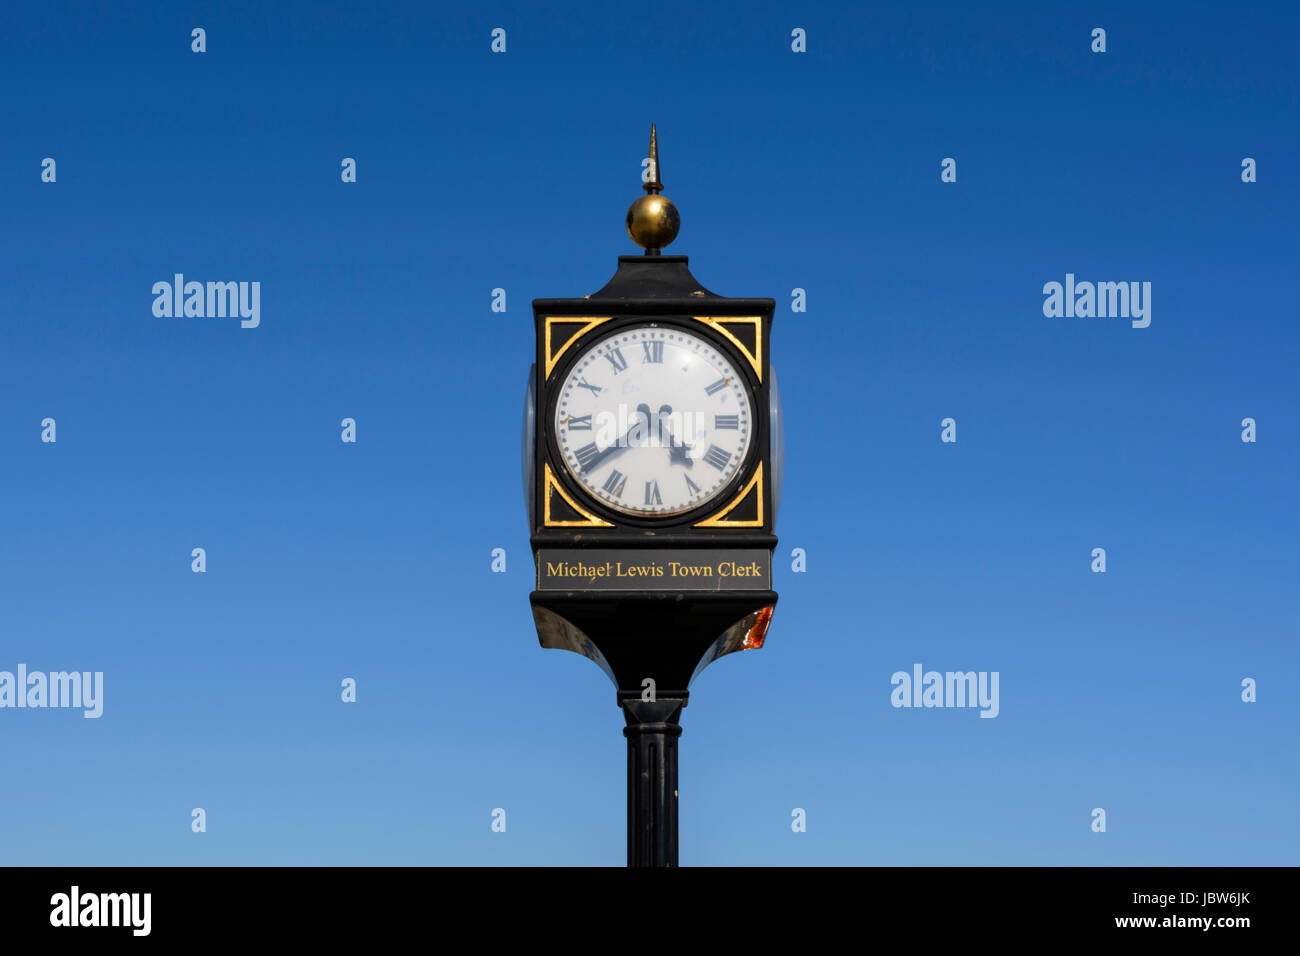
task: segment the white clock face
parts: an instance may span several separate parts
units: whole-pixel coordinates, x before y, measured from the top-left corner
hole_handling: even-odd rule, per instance
[[[554,434],[568,471],[592,496],[616,511],[641,516],[673,515],[696,508],[718,496],[738,472],[753,441],[754,422],[751,404],[743,379],[729,359],[705,339],[672,327],[633,327],[603,339],[581,354],[563,381],[557,402]]]

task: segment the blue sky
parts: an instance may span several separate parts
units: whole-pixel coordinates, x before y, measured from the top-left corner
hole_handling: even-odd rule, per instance
[[[14,12],[0,39],[0,669],[104,671],[104,714],[0,709],[0,864],[621,864],[624,860],[624,739],[610,681],[587,660],[538,648],[529,610],[532,566],[519,488],[518,431],[532,345],[531,298],[594,293],[634,248],[623,230],[651,120],[658,124],[664,181],[683,218],[674,252],[717,294],[777,299],[772,347],[786,412],[785,484],[775,575],[781,597],[766,647],[718,661],[697,680],[682,721],[682,864],[1293,864],[1297,862],[1297,392],[1296,12],[1278,7],[1170,5],[952,7],[671,3],[650,7],[595,4],[137,4],[126,10],[51,3]],[[1000,713],[890,707],[890,675],[913,667],[1000,672]],[[179,271],[191,279],[260,281],[261,323],[153,316],[151,286]],[[1078,280],[1152,282],[1152,323],[1043,316],[1043,283]],[[342,678],[358,680],[358,703],[339,701]],[[339,441],[341,418],[357,420],[357,444]],[[1093,27],[1107,29],[1107,53],[1089,52]],[[489,572],[494,547],[507,549],[508,573]],[[942,158],[957,159],[957,183],[940,183]],[[342,158],[357,159],[358,182],[340,182]],[[492,28],[507,30],[507,53],[490,53]],[[191,28],[207,30],[207,53],[191,53]],[[1258,680],[1258,702],[1240,701],[1242,678]],[[190,572],[193,547],[207,549],[207,573]],[[807,573],[790,573],[793,547],[807,550]],[[57,443],[40,442],[42,418],[57,420]],[[957,443],[939,442],[944,417],[957,420]],[[1107,573],[1089,571],[1094,547],[1107,549]],[[1107,809],[1107,833],[1091,832],[1092,808]],[[1258,442],[1240,441],[1242,418],[1257,420]],[[206,809],[207,833],[190,832],[193,807]],[[1241,182],[1242,158],[1257,160],[1258,182]],[[807,833],[791,832],[791,809],[807,810]],[[807,290],[807,313],[790,312],[793,288]],[[808,53],[790,51],[793,28],[806,29]],[[41,183],[42,158],[57,160],[57,182]],[[489,310],[495,287],[507,289],[506,313]]]

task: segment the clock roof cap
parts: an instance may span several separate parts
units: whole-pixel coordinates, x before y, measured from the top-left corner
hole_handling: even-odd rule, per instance
[[[626,315],[698,314],[735,315],[772,314],[776,303],[770,298],[735,298],[720,296],[703,287],[689,271],[687,256],[656,256],[620,255],[618,271],[599,291],[580,299],[543,298],[533,299],[533,308],[539,314],[586,314],[595,303],[607,303],[603,310]]]
[[[605,286],[591,296],[592,299],[713,299],[720,298],[702,286],[691,273],[688,267],[688,257],[684,255],[654,257],[620,254],[618,270]]]

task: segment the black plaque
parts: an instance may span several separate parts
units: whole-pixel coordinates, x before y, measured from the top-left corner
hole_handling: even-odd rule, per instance
[[[576,549],[540,549],[537,553],[537,590],[542,591],[766,591],[771,589],[771,552],[761,548],[731,549]]]

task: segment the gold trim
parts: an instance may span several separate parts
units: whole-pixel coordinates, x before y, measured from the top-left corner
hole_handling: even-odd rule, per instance
[[[610,320],[614,316],[545,316],[544,354],[546,362],[544,380],[548,379],[559,359],[574,343],[592,329],[601,324]],[[557,354],[552,355],[552,341],[551,332],[553,323],[587,323],[563,345]]]
[[[745,527],[762,527],[764,523],[763,500],[763,469],[761,461],[755,474],[740,493],[723,509],[704,521],[694,523],[694,527],[738,528]],[[758,492],[756,519],[750,520],[726,520],[725,516],[742,503],[757,483]]]
[[[696,320],[709,326],[729,339],[741,352],[749,362],[760,382],[762,381],[762,319],[758,316],[731,317],[727,316],[714,317],[704,316],[691,316]],[[754,327],[756,354],[752,352],[723,326],[729,324],[749,324]]]
[[[604,521],[582,508],[566,493],[555,478],[548,463],[544,463],[544,527],[615,527],[612,523]],[[550,511],[551,495],[552,487],[572,509],[584,516],[588,520],[582,521],[564,521],[552,520]]]

